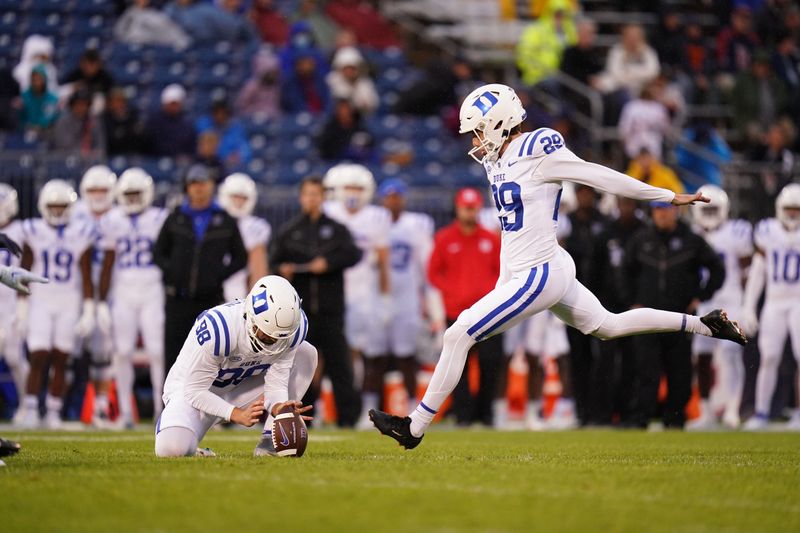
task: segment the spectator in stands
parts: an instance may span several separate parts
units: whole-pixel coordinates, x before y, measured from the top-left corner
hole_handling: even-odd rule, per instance
[[[364,61],[359,51],[354,46],[338,49],[333,59],[333,69],[328,75],[326,79],[331,95],[335,99],[345,99],[350,101],[355,109],[363,116],[367,116],[376,110],[379,104],[379,98],[373,82],[366,72]]]
[[[267,50],[260,50],[252,59],[252,76],[248,79],[236,98],[234,107],[239,117],[250,117],[257,116],[269,119],[275,119],[280,114],[280,67],[278,59],[273,53]]]
[[[254,0],[249,16],[260,36],[262,41],[276,47],[282,47],[288,42],[289,27],[285,17],[275,6],[274,0]]]
[[[643,149],[654,155],[658,159],[662,159],[662,149],[664,137],[669,131],[671,126],[668,111],[665,105],[655,99],[656,87],[652,83],[643,88],[639,97],[626,103],[622,110],[618,127],[619,133],[623,143],[626,156],[631,159],[637,156]]]
[[[656,306],[660,309],[683,313],[694,313],[700,302],[709,299],[722,284],[725,274],[724,265],[721,259],[702,237],[693,233],[687,225],[679,220],[677,208],[668,203],[651,202],[653,226],[645,229],[631,239],[625,254],[627,281],[632,290],[632,307],[645,307]],[[635,422],[644,429],[656,412],[659,385],[662,372],[666,375],[668,392],[662,413],[665,428],[682,429],[685,422],[685,408],[690,398],[692,375],[691,352],[691,337],[682,332],[654,334],[633,339],[636,354],[637,384]],[[703,271],[708,273],[704,280]]]
[[[682,143],[677,146],[675,151],[677,162],[683,174],[685,172],[698,179],[691,180],[687,179],[683,180],[689,191],[693,191],[702,184],[712,184],[722,187],[722,164],[730,162],[732,158],[732,152],[724,139],[720,136],[708,121],[699,121],[683,131],[683,139],[690,143],[698,145],[705,152],[698,152],[690,149]],[[688,186],[688,183],[693,183],[693,186]]]
[[[749,70],[752,55],[759,44],[759,40],[752,28],[751,8],[744,4],[738,4],[732,13],[730,25],[722,29],[717,36],[717,66],[721,71],[719,81],[726,90],[730,88],[734,77],[739,73]]]
[[[349,100],[341,99],[336,101],[333,113],[326,123],[324,128],[318,140],[318,146],[321,157],[329,162],[348,161],[366,163],[372,158],[373,138],[367,129],[360,115]]]
[[[631,97],[638,96],[643,87],[653,80],[659,74],[660,66],[656,52],[646,42],[643,28],[637,24],[628,24],[622,29],[621,42],[616,44],[610,49],[607,57],[606,66],[600,85],[601,89],[605,92],[624,91]]]
[[[460,313],[471,306],[494,287],[500,272],[500,240],[498,235],[478,224],[478,214],[483,204],[481,193],[477,189],[467,188],[459,190],[455,199],[456,219],[453,223],[437,232],[428,267],[428,277],[431,284],[440,291],[444,302],[448,324],[452,326]],[[473,398],[469,386],[469,372],[465,371],[453,393],[453,410],[459,425],[467,426],[475,421],[491,427],[493,419],[492,407],[499,378],[498,373],[503,366],[503,335],[497,335],[477,344],[478,360],[480,371],[480,386],[477,397]]]
[[[768,129],[766,134],[755,147],[748,152],[748,158],[754,162],[764,165],[753,181],[749,196],[748,207],[750,211],[750,219],[755,221],[775,215],[774,208],[775,199],[784,186],[791,182],[793,178],[797,161],[795,154],[789,149],[795,138],[796,130],[791,121],[786,118],[771,125]]]
[[[47,76],[48,90],[58,95],[58,77],[56,68],[52,62],[54,49],[52,40],[48,37],[37,35],[31,35],[24,40],[20,62],[13,70],[13,75],[20,87],[20,91],[24,92],[28,89],[31,79],[31,71],[40,64],[44,65]]]
[[[215,182],[219,182],[225,174],[226,170],[223,162],[218,155],[220,143],[219,137],[214,130],[210,129],[199,134],[197,144],[197,153],[195,162],[203,165],[212,174],[212,178]]]
[[[17,126],[17,116],[18,112],[17,108],[21,106],[20,99],[20,90],[19,85],[8,68],[0,67],[0,130],[14,130]]]
[[[252,154],[245,129],[240,122],[232,117],[230,107],[223,98],[212,102],[210,115],[202,116],[197,120],[196,128],[199,135],[207,131],[214,131],[220,139],[217,154],[227,169],[233,169],[250,161]]]
[[[296,67],[298,57],[309,57],[313,58],[316,64],[316,68],[326,73],[327,71],[327,63],[326,56],[320,48],[318,48],[314,35],[309,24],[303,21],[293,23],[290,29],[289,42],[284,48],[279,51],[279,57],[281,65],[281,74],[284,79],[292,75]]]
[[[752,142],[757,142],[764,134],[768,127],[789,110],[789,102],[786,88],[781,80],[772,72],[769,53],[764,50],[758,50],[754,55],[751,68],[737,76],[731,97],[733,106],[734,126],[743,139]]]
[[[520,38],[516,51],[516,63],[521,72],[523,83],[530,86],[536,85],[550,78],[558,69],[564,49],[576,43],[577,37],[573,15],[568,9],[567,2],[563,0],[557,0],[548,2],[548,8],[541,17],[527,27]]]
[[[666,188],[677,193],[684,193],[684,188],[681,182],[673,170],[663,164],[650,152],[644,147],[634,160],[633,159],[625,172],[630,176],[643,182],[656,187]]]
[[[313,53],[296,55],[294,69],[286,78],[282,79],[281,94],[281,104],[284,111],[291,113],[308,112],[314,114],[322,113],[327,109],[329,101],[329,94],[323,73]]]
[[[331,50],[334,46],[335,41],[339,28],[324,12],[320,7],[320,0],[301,0],[300,4],[296,12],[291,19],[293,23],[301,21],[305,22],[308,26],[313,34],[315,42],[324,50]]]
[[[786,22],[790,15],[790,7],[792,7],[792,0],[766,0],[756,12],[755,21],[756,32],[761,43],[771,49],[779,42],[780,36],[787,28]]]
[[[149,117],[145,126],[145,133],[150,153],[159,156],[191,156],[195,154],[196,140],[196,134],[195,129],[185,114],[183,108],[186,97],[186,93],[182,86],[175,84],[171,84],[164,89],[161,94],[161,109]]]
[[[575,260],[576,278],[601,299],[605,300],[604,294],[609,288],[602,285],[605,267],[596,260],[601,250],[599,237],[607,230],[609,221],[599,210],[597,206],[598,196],[595,190],[587,186],[579,185],[574,188],[578,207],[568,215],[572,229],[563,246]],[[568,327],[568,335],[570,346],[570,363],[572,371],[573,391],[577,417],[584,426],[597,418],[590,400],[598,394],[594,387],[592,378],[596,373],[600,363],[597,339]]]
[[[105,96],[111,89],[114,83],[113,78],[105,68],[98,50],[94,48],[90,48],[85,51],[81,57],[77,68],[72,71],[62,80],[62,84],[73,84],[74,90],[84,89],[88,91],[93,97],[97,94]]]
[[[572,46],[567,47],[564,51],[561,61],[560,68],[562,72],[593,88],[597,88],[597,77],[603,70],[603,65],[595,44],[597,27],[595,22],[587,18],[581,18],[576,21],[576,30],[577,42]]]
[[[164,13],[149,6],[151,0],[134,0],[130,6],[117,21],[114,27],[114,38],[121,43],[161,46],[169,46],[182,51],[191,44],[191,40],[187,33]]]
[[[777,44],[772,59],[773,68],[778,78],[782,80],[787,89],[791,99],[791,116],[795,117],[795,122],[800,125],[800,53],[798,50],[796,37],[788,31],[782,31],[776,39]]]
[[[662,66],[669,66],[675,69],[683,69],[686,63],[686,37],[680,13],[672,8],[668,8],[661,15],[658,28],[654,34],[652,40],[659,57],[659,61]]]
[[[466,89],[473,90],[473,69],[464,57],[457,57],[451,62],[440,60],[435,60],[428,65],[426,75],[422,77],[407,90],[402,93],[395,107],[395,111],[402,114],[423,115],[437,115],[445,108],[458,106]]]
[[[136,109],[131,108],[124,90],[120,87],[115,87],[109,93],[108,100],[103,115],[103,122],[106,135],[106,153],[110,156],[141,153],[143,149],[143,135],[142,126]]]
[[[53,128],[51,139],[52,149],[67,152],[87,158],[95,158],[103,155],[105,148],[105,136],[102,123],[90,113],[91,95],[86,90],[77,90],[70,96],[68,106],[60,115]]]
[[[327,3],[326,12],[329,17],[341,27],[349,28],[356,34],[359,45],[382,49],[393,47],[398,47],[402,44],[391,23],[384,18],[378,9],[369,2],[362,0],[331,0]]]
[[[685,54],[687,61],[685,67],[691,82],[685,89],[686,99],[695,104],[702,104],[710,101],[716,96],[712,85],[709,81],[715,69],[714,56],[708,48],[701,26],[695,20],[690,20],[686,26],[686,41]]]
[[[22,107],[20,111],[20,126],[26,130],[34,130],[38,131],[49,129],[54,123],[58,116],[58,96],[48,90],[47,81],[47,68],[41,64],[35,67],[31,73],[30,87],[22,95]]]
[[[165,13],[189,35],[195,43],[210,44],[215,44],[221,41],[230,42],[250,42],[258,39],[257,33],[250,23],[239,12],[242,5],[242,0],[221,0],[217,3],[200,2],[195,0],[176,0],[165,7]]]

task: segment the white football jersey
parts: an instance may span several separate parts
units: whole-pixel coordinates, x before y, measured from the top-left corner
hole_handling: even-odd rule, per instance
[[[99,225],[100,240],[99,249],[104,250],[115,250],[114,270],[112,280],[114,291],[135,291],[162,283],[162,272],[153,262],[153,247],[168,213],[162,208],[150,207],[138,215],[130,215],[117,206],[103,216]]]
[[[765,298],[769,301],[783,301],[792,300],[800,303],[800,229],[789,233],[778,219],[771,218],[759,222],[755,230],[754,239],[756,247],[764,253],[767,266],[766,293]]]
[[[238,226],[245,248],[249,252],[261,245],[266,246],[271,238],[271,226],[265,219],[249,215],[239,218],[237,221]],[[249,290],[248,281],[248,270],[245,268],[234,274],[226,280],[223,286],[224,297],[227,301],[231,301],[244,298]]]
[[[753,243],[752,227],[749,222],[742,220],[728,220],[715,230],[706,233],[696,228],[697,232],[704,237],[709,244],[721,258],[725,267],[725,279],[722,286],[709,301],[703,303],[698,313],[703,314],[720,307],[735,309],[741,305],[743,294],[742,278],[743,274],[740,264],[740,259],[751,256],[753,252]]]
[[[92,267],[92,282],[95,287],[99,286],[100,277],[104,258],[104,250],[102,242],[101,228],[104,219],[111,211],[106,212],[98,216],[93,213],[89,208],[87,203],[80,199],[75,202],[71,216],[71,220],[78,223],[92,226],[93,236]]]
[[[556,130],[541,128],[536,131],[522,134],[511,142],[497,161],[484,163],[502,230],[501,261],[511,273],[526,271],[550,261],[557,251],[557,227],[562,181],[569,181],[586,185],[608,192],[642,200],[671,202],[674,198],[673,192],[651,186],[600,165],[584,161],[571,152],[564,144],[563,138]]]
[[[228,393],[249,378],[263,375],[265,382],[265,400],[270,404],[287,400],[289,375],[297,348],[303,343],[308,331],[308,320],[303,312],[300,327],[293,338],[285,340],[286,349],[274,355],[268,355],[254,350],[246,330],[244,315],[245,302],[235,301],[209,309],[198,317],[165,381],[164,390],[165,404],[176,394],[183,394],[188,398],[195,398],[191,403],[195,408],[219,417],[228,418],[234,406],[219,396]]]
[[[421,314],[421,296],[427,277],[427,265],[433,246],[434,223],[431,217],[422,213],[402,212],[398,220],[392,222],[390,233],[390,267],[392,296],[395,310]]]
[[[26,219],[22,224],[23,242],[33,251],[33,264],[31,270],[35,274],[49,278],[50,284],[30,284],[31,298],[46,297],[54,294],[80,297],[82,290],[80,260],[83,254],[93,246],[96,236],[95,227],[92,223],[74,221],[64,226],[53,227],[41,218]]]
[[[333,203],[327,206],[326,214],[338,222],[346,226],[350,232],[356,245],[362,250],[363,254],[360,262],[345,271],[345,286],[346,300],[350,302],[363,298],[371,298],[379,293],[379,281],[377,269],[377,250],[389,247],[389,235],[391,228],[391,216],[388,210],[379,206],[371,205],[365,206],[355,213],[351,213],[340,203]]]
[[[0,317],[14,317],[15,302],[17,295],[17,291],[3,285],[0,288]],[[21,221],[15,220],[10,222],[6,227],[0,229],[0,233],[3,233],[21,247],[24,241]],[[9,250],[0,247],[0,265],[20,267],[20,258],[16,256]]]

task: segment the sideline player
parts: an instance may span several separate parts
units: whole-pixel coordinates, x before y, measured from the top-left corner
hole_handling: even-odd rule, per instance
[[[199,316],[166,380],[164,391],[165,407],[156,425],[155,453],[159,458],[210,454],[198,449],[198,444],[213,425],[224,420],[250,427],[259,422],[268,413],[261,440],[254,451],[255,456],[274,455],[271,436],[273,418],[279,409],[288,403],[294,405],[296,413],[305,413],[312,406],[302,407],[300,401],[312,381],[317,363],[317,350],[306,341],[308,323],[295,290],[287,280],[278,276],[267,276],[257,281],[243,302],[239,300],[211,308]]]
[[[353,164],[341,164],[329,169],[324,181],[332,188],[331,195],[334,201],[325,203],[325,213],[348,228],[356,245],[363,251],[362,260],[345,271],[345,303],[346,307],[345,330],[348,344],[356,357],[363,356],[364,376],[362,395],[362,412],[356,427],[369,427],[368,410],[378,407],[383,382],[380,361],[385,352],[382,337],[391,320],[392,304],[389,277],[389,236],[391,229],[391,216],[385,208],[370,204],[375,190],[375,181],[370,171],[364,166]]]
[[[243,173],[234,173],[225,178],[218,191],[218,202],[228,214],[236,220],[248,257],[247,267],[229,277],[223,284],[224,297],[226,301],[231,301],[244,298],[249,288],[259,279],[268,274],[268,268],[267,245],[270,239],[272,230],[270,225],[265,219],[251,215],[256,205],[258,193],[255,182],[247,175]]]
[[[800,280],[800,184],[788,184],[779,194],[776,200],[776,217],[763,220],[757,225],[754,235],[756,249],[747,282],[743,307],[743,322],[749,334],[754,334],[760,327],[761,331],[758,340],[760,362],[756,384],[755,405],[755,415],[746,421],[743,429],[753,431],[764,430],[768,426],[770,406],[776,383],[778,369],[788,334],[795,359],[800,363]],[[800,430],[800,408],[794,412],[787,429]],[[760,320],[756,316],[756,306],[766,283],[766,292]]]
[[[562,180],[579,183],[612,193],[644,200],[669,202],[675,205],[686,205],[698,201],[709,201],[701,194],[679,194],[651,186],[602,166],[584,161],[576,156],[566,147],[560,134],[548,127],[525,133],[519,129],[527,114],[513,89],[500,83],[479,87],[465,99],[460,111],[460,132],[474,134],[471,156],[484,165],[501,221],[502,231],[501,275],[494,289],[461,315],[445,333],[443,351],[423,399],[410,416],[402,418],[374,410],[369,414],[377,428],[409,450],[417,446],[441,405],[457,384],[464,367],[468,351],[474,343],[503,331],[536,313],[549,309],[565,323],[604,340],[636,334],[682,331],[728,339],[743,344],[747,342],[737,325],[728,320],[725,312],[715,311],[702,317],[645,308],[635,309],[618,314],[608,312],[595,296],[576,280],[574,260],[557,244],[556,233]]]
[[[149,359],[150,377],[153,394],[154,418],[159,417],[161,410],[161,400],[164,377],[163,339],[164,329],[164,290],[161,271],[153,262],[153,245],[168,214],[165,209],[152,206],[154,187],[152,177],[141,168],[133,167],[121,173],[116,188],[116,205],[101,222],[101,241],[99,245],[104,254],[104,258],[99,287],[99,302],[110,301],[114,344],[112,368],[117,387],[120,416],[117,428],[131,427],[133,423],[133,388],[135,375],[132,359],[139,333]]]
[[[712,200],[710,204],[696,204],[691,206],[692,217],[697,231],[722,258],[725,265],[725,279],[721,288],[707,301],[699,305],[698,314],[703,315],[717,308],[739,311],[742,306],[744,270],[749,264],[753,253],[752,238],[752,226],[745,220],[728,220],[729,201],[727,194],[719,187],[707,184],[697,191]],[[686,429],[693,430],[711,429],[718,424],[710,405],[709,398],[713,378],[712,359],[715,359],[719,371],[717,378],[724,400],[722,423],[732,429],[738,428],[740,423],[739,411],[745,379],[745,373],[742,348],[733,343],[725,342],[703,336],[696,336],[693,340],[693,352],[696,358],[696,369],[701,409],[700,417],[688,424]]]
[[[111,331],[112,325],[111,311],[107,303],[95,295],[83,301],[81,316],[76,330],[90,356],[90,374],[96,393],[91,424],[98,428],[108,427],[109,403],[108,395],[110,388],[113,344]],[[104,258],[104,251],[100,245],[102,220],[113,207],[115,189],[117,178],[113,171],[105,165],[96,165],[89,168],[83,175],[79,187],[80,199],[76,202],[72,216],[77,222],[92,225],[95,239],[92,255],[92,286],[98,289]]]
[[[39,194],[38,208],[42,218],[28,219],[23,224],[24,245],[21,266],[51,281],[48,287],[32,286],[29,297],[21,296],[18,302],[18,319],[25,328],[31,366],[22,407],[24,411],[19,419],[21,427],[32,428],[39,425],[38,403],[45,369],[49,367],[52,374],[46,399],[46,427],[57,430],[61,424],[61,410],[66,389],[66,368],[68,359],[76,347],[76,328],[79,318],[82,300],[92,299],[91,254],[94,238],[94,227],[74,220],[71,215],[78,196],[71,185],[61,180],[52,180],[46,183]]]

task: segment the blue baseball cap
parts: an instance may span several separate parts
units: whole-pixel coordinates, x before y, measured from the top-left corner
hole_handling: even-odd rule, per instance
[[[649,204],[651,208],[670,208],[674,207],[672,203],[668,202],[658,201],[651,201],[650,204]]]
[[[407,193],[408,187],[401,179],[393,178],[385,181],[379,186],[378,195],[382,198],[390,194],[397,194],[403,196]]]

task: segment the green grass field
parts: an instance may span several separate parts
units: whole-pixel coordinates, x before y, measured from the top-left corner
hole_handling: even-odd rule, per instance
[[[753,434],[731,433],[700,434],[585,431],[561,433],[503,433],[483,431],[442,431],[429,433],[420,447],[408,453],[377,433],[312,432],[307,454],[301,459],[252,458],[257,432],[212,432],[203,443],[216,451],[219,457],[155,460],[151,433],[9,433],[4,436],[22,441],[24,450],[0,469],[0,531],[271,531],[591,531],[800,531],[800,434]]]

